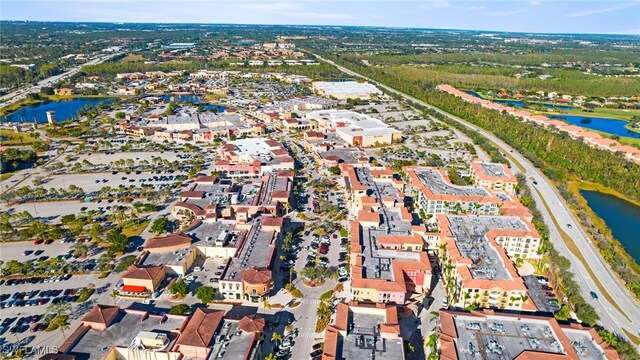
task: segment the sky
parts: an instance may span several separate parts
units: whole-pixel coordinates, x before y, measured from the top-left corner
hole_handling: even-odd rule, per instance
[[[8,0],[2,0],[0,8],[0,20],[13,20],[89,22],[206,23],[334,25],[408,27],[551,33],[591,33],[640,35],[640,0],[616,1],[597,1],[511,0],[496,1],[418,0],[334,0],[330,1],[298,0],[279,1],[243,0]]]

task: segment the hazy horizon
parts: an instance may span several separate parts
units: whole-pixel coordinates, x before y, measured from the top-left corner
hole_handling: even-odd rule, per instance
[[[515,1],[466,1],[444,0],[414,1],[394,1],[356,0],[339,2],[335,1],[241,1],[231,2],[190,0],[179,2],[158,0],[154,1],[144,0],[4,0],[0,19],[4,21],[83,22],[169,24],[257,25],[342,26],[358,26],[452,30],[466,30],[527,33],[587,34],[640,35],[640,1],[563,1],[557,2],[541,0]]]

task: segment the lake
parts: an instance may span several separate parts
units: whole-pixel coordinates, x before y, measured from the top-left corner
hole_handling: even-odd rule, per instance
[[[564,105],[541,104],[537,103],[529,103],[528,105],[529,107],[534,106],[542,106],[548,109],[563,110],[572,110],[576,108],[570,106]],[[493,102],[507,106],[522,108],[524,107],[524,103],[520,101],[512,100],[494,100]]]
[[[62,121],[70,119],[77,116],[78,110],[87,105],[97,105],[102,102],[110,102],[111,98],[74,98],[74,99],[55,101],[51,101],[23,107],[8,115],[2,118],[2,122],[33,122],[35,117],[37,123],[47,123],[46,111],[52,110],[55,111],[57,121]]]
[[[227,108],[220,105],[210,104],[203,96],[190,94],[182,94],[180,95],[166,95],[162,96],[163,101],[167,102],[186,103],[202,106],[206,110],[212,110],[223,111]]]
[[[605,221],[606,225],[610,228],[613,235],[636,262],[640,263],[640,236],[638,232],[640,229],[640,207],[632,203],[611,195],[596,191],[580,190],[580,194],[584,197],[591,209],[600,217]]]
[[[571,124],[585,128],[596,130],[611,134],[627,137],[640,138],[640,133],[633,132],[625,128],[627,122],[623,120],[612,119],[608,118],[591,117],[578,115],[548,115],[552,118],[566,121]]]

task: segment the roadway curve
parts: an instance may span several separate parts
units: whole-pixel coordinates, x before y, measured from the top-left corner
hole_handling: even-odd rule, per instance
[[[411,96],[352,71],[318,55],[313,54],[319,59],[336,67],[341,71],[349,75],[361,78],[375,84],[389,92],[394,93],[406,99],[438,112],[443,115],[474,130],[497,145],[503,152],[508,154],[523,166],[534,197],[550,231],[550,238],[557,250],[571,261],[572,270],[584,296],[585,300],[593,306],[600,316],[602,325],[608,329],[626,337],[623,328],[635,335],[640,335],[640,307],[635,297],[631,294],[608,266],[595,247],[588,238],[577,221],[568,209],[564,200],[549,180],[522,155],[494,135],[460,118]],[[607,290],[611,297],[617,301],[617,305],[624,310],[625,314],[621,313],[601,295],[598,300],[591,299],[590,291],[597,291],[598,288],[583,264],[568,248],[560,235],[560,231],[551,219],[555,218],[560,226],[571,225],[565,229],[567,234],[572,238],[593,272],[597,275],[601,283],[607,285]],[[543,196],[553,214],[549,213],[545,207],[538,193],[536,188]],[[532,177],[537,181],[539,185],[532,185]]]
[[[40,81],[35,85],[30,86],[27,88],[18,90],[0,97],[0,108],[10,105],[25,98],[27,94],[40,91],[42,87],[52,86],[56,83],[80,72],[81,68],[86,65],[93,65],[101,63],[121,54],[123,53],[115,53],[100,57],[72,68],[64,73],[52,76],[46,79]]]

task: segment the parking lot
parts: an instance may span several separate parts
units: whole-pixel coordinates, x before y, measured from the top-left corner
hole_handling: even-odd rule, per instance
[[[539,311],[554,313],[560,309],[559,302],[555,295],[546,278],[541,276],[527,275],[529,276],[522,276],[528,289],[529,296],[536,306]]]

